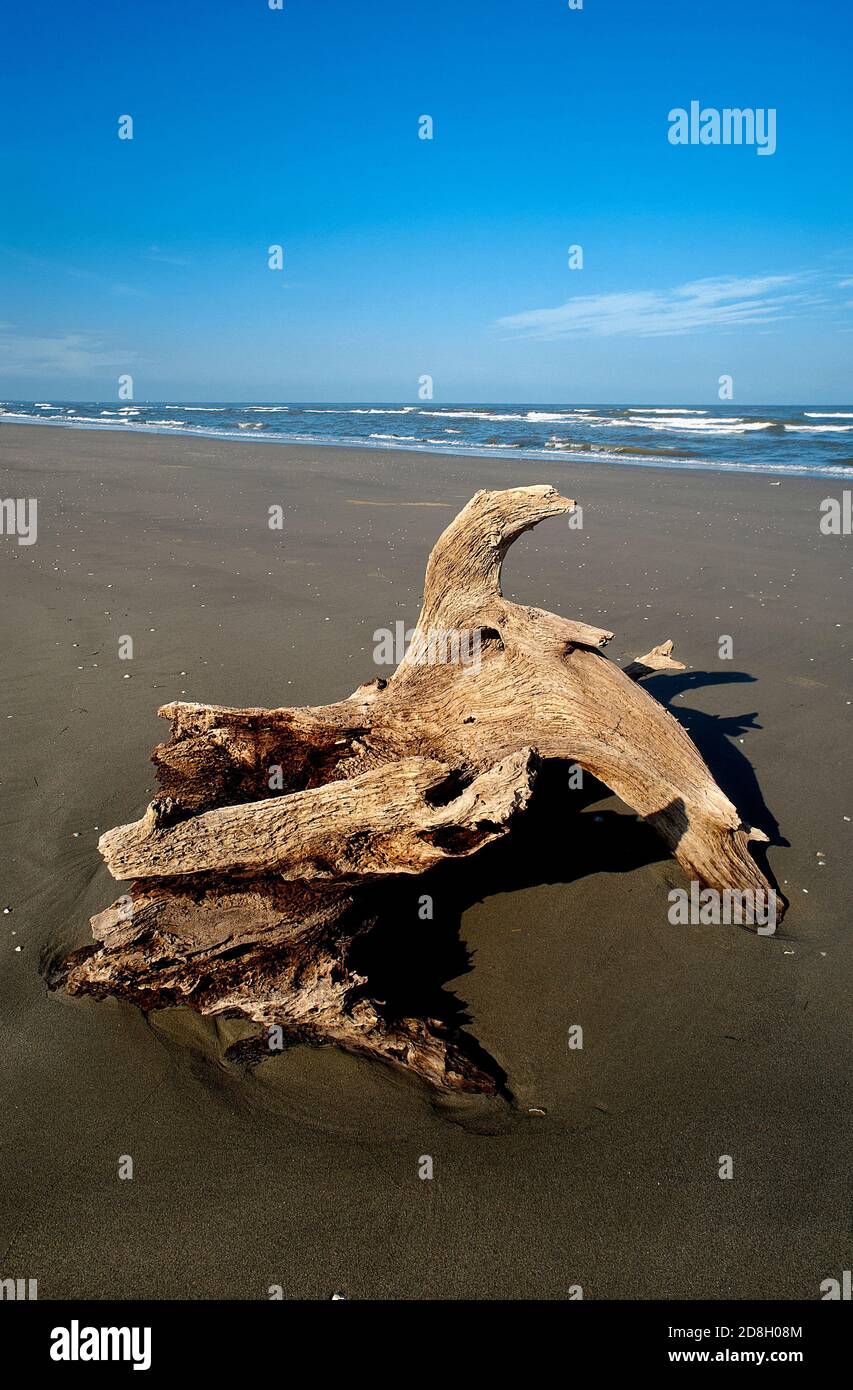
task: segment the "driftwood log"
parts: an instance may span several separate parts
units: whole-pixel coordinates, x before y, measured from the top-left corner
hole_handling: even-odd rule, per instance
[[[680,668],[667,641],[622,669],[601,652],[613,633],[504,599],[500,586],[501,562],[514,539],[544,519],[572,512],[576,504],[546,486],[477,493],[441,536],[429,558],[421,614],[409,649],[390,679],[369,682],[344,701],[324,707],[264,710],[172,703],[158,711],[172,722],[171,740],[153,753],[162,792],[140,821],[105,833],[99,847],[114,878],[132,881],[127,896],[91,920],[96,943],[53,965],[49,983],[74,994],[121,995],[146,1010],[180,1004],[207,1014],[242,1017],[262,1026],[244,1052],[249,1061],[269,1052],[272,1037],[317,1044],[329,1042],[397,1064],[441,1088],[493,1091],[506,1080],[498,1067],[446,1018],[406,1015],[371,994],[370,981],[354,964],[354,943],[376,928],[384,889],[449,861],[464,860],[514,831],[545,763],[575,764],[611,789],[658,833],[687,876],[717,890],[770,891],[748,845],[767,836],[744,825],[679,723],[637,682],[651,673]],[[444,651],[476,653],[476,660],[423,659],[436,651],[435,634],[466,636],[469,645],[447,644]]]

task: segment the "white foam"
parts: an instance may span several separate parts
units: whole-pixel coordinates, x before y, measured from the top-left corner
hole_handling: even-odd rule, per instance
[[[520,421],[529,418],[527,415],[515,413],[511,414],[498,413],[486,411],[466,410],[419,410],[418,413],[433,418],[443,418],[462,419],[467,418],[501,422],[506,421]]]
[[[356,408],[330,407],[318,408],[305,407],[305,413],[333,414],[372,415],[377,414],[384,415],[407,414],[417,410],[413,405],[400,408],[390,408],[368,407]]]
[[[774,428],[776,422],[766,421],[746,422],[737,417],[706,418],[701,421],[676,417],[666,417],[661,419],[645,420],[632,417],[627,421],[615,421],[617,425],[626,425],[660,431],[681,430],[700,434],[711,435],[739,434],[748,432],[763,431]]]
[[[800,432],[815,433],[838,432],[848,432],[853,431],[853,425],[800,425],[786,424],[785,428],[787,432]]]

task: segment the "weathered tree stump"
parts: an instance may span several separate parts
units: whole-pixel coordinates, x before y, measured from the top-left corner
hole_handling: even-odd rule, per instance
[[[351,964],[353,943],[374,928],[380,885],[470,856],[508,834],[527,807],[543,759],[576,764],[603,783],[657,831],[687,876],[713,888],[771,892],[748,844],[768,837],[745,826],[678,722],[637,683],[649,673],[681,668],[668,641],[622,670],[601,652],[612,633],[506,600],[500,590],[501,562],[521,532],[576,506],[548,486],[478,492],[440,537],[428,561],[422,610],[412,643],[392,677],[362,686],[348,699],[326,707],[262,710],[173,703],[158,712],[172,721],[172,739],[153,753],[162,793],[139,822],[107,832],[99,846],[113,877],[133,880],[127,897],[91,920],[96,943],[52,967],[50,983],[71,993],[125,997],[146,1010],[182,1004],[206,1014],[242,1016],[299,1042],[331,1043],[396,1064],[442,1088],[489,1091],[500,1087],[502,1073],[456,1030],[438,1019],[396,1016]],[[477,661],[422,659],[436,649],[435,634],[463,634]],[[269,1035],[260,1030],[256,1055],[262,1055]]]

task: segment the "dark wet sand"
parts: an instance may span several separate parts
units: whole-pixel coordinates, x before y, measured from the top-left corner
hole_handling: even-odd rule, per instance
[[[0,994],[0,1276],[38,1278],[40,1298],[263,1298],[274,1283],[289,1297],[563,1298],[578,1283],[588,1298],[818,1298],[820,1281],[850,1267],[851,966],[850,539],[819,534],[819,503],[841,484],[637,468],[222,442],[2,425],[2,495],[39,498],[39,540],[29,548],[0,537],[3,590],[2,904]],[[533,888],[485,893],[460,921],[473,969],[447,983],[467,1003],[472,1032],[505,1069],[518,1102],[436,1103],[409,1080],[332,1050],[293,1049],[246,1078],[221,1063],[229,1027],[177,1011],[145,1019],[131,1007],[48,995],[39,971],[40,953],[86,942],[89,916],[117,895],[95,849],[99,831],[139,815],[154,787],[149,751],[168,732],[155,707],[177,697],[245,706],[332,702],[379,673],[372,662],[373,630],[416,617],[425,560],[436,535],[477,487],[549,481],[584,505],[582,533],[553,520],[514,546],[503,585],[509,596],[616,630],[611,652],[621,661],[670,636],[689,672],[651,683],[688,727],[745,818],[786,840],[768,858],[792,905],[777,937],[759,938],[735,927],[670,926],[666,894],[680,873],[613,797],[550,829],[551,858],[528,865]],[[436,902],[435,931],[451,938],[459,903]],[[284,532],[268,530],[268,507],[284,506]],[[734,661],[718,659],[719,635],[734,636]],[[118,660],[118,638],[134,637],[134,661]],[[568,1049],[567,1029],[582,1024],[584,1050]],[[433,1157],[435,1180],[419,1181],[418,1158]],[[134,1157],[133,1181],[116,1176],[122,1154]],[[734,1180],[717,1177],[722,1154],[734,1156]]]

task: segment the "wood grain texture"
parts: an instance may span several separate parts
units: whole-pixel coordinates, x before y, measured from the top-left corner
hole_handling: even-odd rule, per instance
[[[310,1043],[326,1041],[394,1063],[441,1088],[487,1090],[500,1088],[503,1074],[438,1020],[393,1017],[351,965],[352,943],[372,930],[371,889],[400,876],[420,875],[444,860],[464,859],[508,833],[528,804],[542,760],[576,764],[610,788],[658,832],[687,877],[712,888],[770,892],[770,886],[750,851],[750,841],[767,837],[743,823],[679,723],[639,684],[646,675],[680,669],[668,640],[621,670],[602,650],[613,633],[504,598],[500,584],[502,560],[514,539],[542,521],[572,513],[575,503],[548,486],[478,492],[441,535],[428,560],[421,613],[412,643],[390,680],[372,680],[335,705],[295,709],[236,709],[177,702],[159,710],[172,724],[171,740],[153,753],[162,793],[139,821],[104,834],[99,846],[114,877],[134,879],[130,919],[111,909],[92,920],[97,944],[55,967],[53,982],[73,993],[120,994],[147,1008],[182,1002],[204,1013],[236,1013]],[[455,651],[476,652],[476,660],[434,659],[436,633],[465,639]],[[270,795],[270,769],[277,769],[277,794]]]

